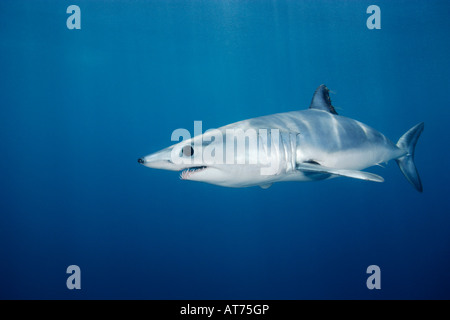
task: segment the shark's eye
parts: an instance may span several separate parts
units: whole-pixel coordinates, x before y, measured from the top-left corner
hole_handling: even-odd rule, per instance
[[[182,154],[185,156],[192,157],[194,154],[194,150],[192,146],[188,145],[187,145],[182,148]]]

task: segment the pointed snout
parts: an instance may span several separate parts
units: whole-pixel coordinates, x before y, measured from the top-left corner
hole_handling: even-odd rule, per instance
[[[142,157],[138,159],[138,163],[150,168],[169,170],[176,171],[183,169],[180,165],[175,164],[172,160],[172,153],[171,155],[172,148],[167,148],[162,150],[146,156]]]

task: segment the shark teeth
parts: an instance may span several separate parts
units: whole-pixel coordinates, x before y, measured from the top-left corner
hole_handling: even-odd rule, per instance
[[[180,175],[180,179],[182,180],[186,180],[189,179],[190,176],[195,173],[203,170],[206,169],[206,166],[202,166],[200,167],[196,167],[188,168],[182,171]]]

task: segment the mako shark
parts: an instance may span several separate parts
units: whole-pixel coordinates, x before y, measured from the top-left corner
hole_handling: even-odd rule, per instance
[[[423,121],[406,132],[395,144],[378,131],[358,121],[339,115],[332,105],[328,88],[321,84],[316,90],[308,109],[264,116],[241,121],[184,140],[160,151],[138,159],[139,163],[147,167],[167,170],[182,171],[180,179],[198,181],[226,187],[241,187],[260,186],[266,189],[276,182],[291,181],[312,181],[343,177],[380,182],[384,181],[383,177],[362,170],[369,167],[395,160],[406,178],[419,193],[423,191],[422,184],[414,162],[415,146],[424,127]],[[243,150],[230,145],[237,139],[224,139],[233,130],[237,132],[253,132],[257,143],[245,142]],[[215,162],[201,155],[207,149],[210,155],[216,156]],[[273,170],[263,170],[268,169],[268,164],[272,165]]]

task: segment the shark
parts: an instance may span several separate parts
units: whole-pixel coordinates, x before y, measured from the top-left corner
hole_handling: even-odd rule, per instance
[[[277,182],[294,181],[316,181],[342,177],[378,182],[384,182],[383,177],[363,170],[370,167],[387,163],[391,160],[395,160],[404,176],[417,191],[423,192],[422,183],[414,162],[416,144],[424,128],[424,122],[419,123],[410,129],[395,143],[378,131],[358,121],[338,114],[331,101],[328,87],[322,84],[316,90],[308,109],[268,115],[240,121],[184,139],[164,149],[138,159],[139,163],[150,168],[179,171],[181,180],[198,181],[220,186],[237,188],[259,186],[265,189]]]

